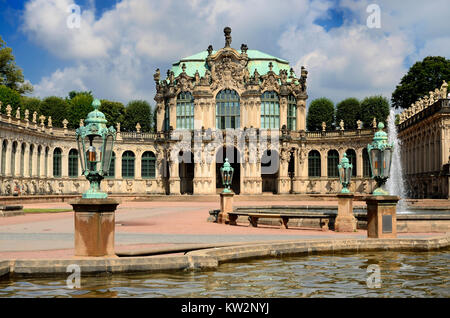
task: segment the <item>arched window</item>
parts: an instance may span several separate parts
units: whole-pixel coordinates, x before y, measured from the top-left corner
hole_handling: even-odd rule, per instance
[[[15,176],[16,171],[15,170],[15,160],[17,149],[17,142],[13,142],[12,146],[11,159],[11,175],[14,176]]]
[[[148,151],[143,153],[142,157],[141,166],[141,174],[142,178],[155,178],[156,174],[155,164],[156,162],[156,158],[153,152]]]
[[[297,111],[297,103],[295,97],[291,94],[290,94],[287,99],[287,128],[290,130],[296,130],[296,126],[297,118],[296,119]]]
[[[311,177],[320,177],[321,175],[321,158],[320,154],[317,150],[313,150],[309,152],[308,157],[308,176]]]
[[[41,146],[39,146],[37,150],[37,164],[36,162],[37,168],[37,174],[36,174],[39,178],[40,174],[40,169],[41,153]]]
[[[30,145],[29,154],[29,175],[30,177],[33,176],[32,165],[33,161],[34,145]]]
[[[261,94],[261,128],[271,129],[275,129],[279,128],[280,124],[280,113],[279,98],[277,93],[272,91]]]
[[[6,165],[6,157],[7,145],[8,143],[5,139],[2,143],[1,164],[1,171],[2,175],[5,175]]]
[[[355,177],[356,177],[357,169],[356,157],[356,153],[355,150],[351,149],[348,149],[346,152],[348,160],[349,158],[349,163],[352,164],[352,176]]]
[[[106,177],[107,178],[114,178],[115,176],[115,167],[116,155],[114,151],[113,150],[111,157],[111,162],[109,168],[108,173]]]
[[[339,176],[338,166],[339,162],[339,154],[337,150],[329,150],[327,156],[327,173],[329,178],[338,178]]]
[[[177,98],[176,119],[176,129],[194,129],[194,98],[190,92],[180,92]]]
[[[61,163],[62,159],[62,150],[59,148],[55,148],[53,154],[53,176],[56,177],[61,177],[62,173],[62,167]]]
[[[240,128],[240,100],[239,96],[237,92],[233,90],[226,89],[219,92],[216,97],[216,128],[220,129],[233,128]]]
[[[367,177],[369,178],[372,176],[371,171],[370,165],[369,156],[367,148],[365,148],[364,147],[362,156],[363,158],[363,177]]]
[[[122,177],[125,178],[134,178],[135,176],[135,156],[133,152],[131,151],[127,151],[123,153],[122,158]]]
[[[75,178],[79,176],[78,169],[78,151],[75,149],[71,149],[69,153],[68,160],[68,169],[69,177]]]
[[[46,147],[45,152],[45,156],[44,160],[45,160],[44,166],[45,172],[44,170],[45,176],[46,177],[48,177],[48,161],[49,149],[50,148]]]
[[[20,165],[20,174],[23,178],[24,174],[24,167],[25,165],[24,161],[25,157],[25,152],[26,146],[23,142],[21,148]]]

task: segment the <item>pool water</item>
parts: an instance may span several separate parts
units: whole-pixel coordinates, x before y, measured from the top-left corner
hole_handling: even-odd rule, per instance
[[[0,280],[0,297],[181,297],[185,298],[192,297],[450,297],[449,274],[450,249],[431,252],[365,252],[356,254],[316,255],[253,260],[247,262],[222,264],[214,271],[181,272],[144,274],[116,274],[108,276],[84,277],[82,273],[80,288],[68,289],[65,277],[51,278],[8,278]],[[367,269],[379,269],[379,277],[375,271]]]

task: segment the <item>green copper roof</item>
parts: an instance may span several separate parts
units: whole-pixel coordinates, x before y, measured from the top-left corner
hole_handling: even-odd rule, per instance
[[[287,61],[256,50],[247,50],[247,54],[249,61],[247,66],[250,73],[252,76],[256,68],[261,76],[269,72],[269,62],[272,62],[272,70],[278,75],[280,70],[290,70],[289,62]],[[207,68],[206,59],[208,55],[208,51],[203,51],[191,56],[183,58],[179,61],[173,64],[171,70],[176,78],[182,71],[182,64],[186,64],[186,74],[193,77],[195,73],[198,70],[200,76],[204,76]],[[213,51],[212,54],[214,54],[218,51]]]

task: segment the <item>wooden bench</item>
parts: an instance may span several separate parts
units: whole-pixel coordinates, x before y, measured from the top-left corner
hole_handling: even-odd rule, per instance
[[[260,213],[254,212],[256,213],[248,212],[229,212],[229,225],[237,225],[237,218],[240,216],[248,216],[248,219],[252,227],[257,227],[259,218],[277,218],[280,220],[280,224],[281,228],[288,229],[288,225],[289,219],[297,218],[318,218],[320,223],[321,229],[325,231],[329,230],[329,216],[308,214],[300,215],[277,213]]]

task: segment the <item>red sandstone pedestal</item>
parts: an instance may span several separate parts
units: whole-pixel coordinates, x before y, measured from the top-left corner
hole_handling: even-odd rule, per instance
[[[75,256],[92,257],[96,257],[115,256],[114,244],[115,224],[115,211],[119,202],[111,199],[80,199],[80,200],[70,203],[73,207],[74,211],[75,231]]]
[[[233,211],[233,201],[234,193],[230,192],[232,193],[220,193],[220,195],[221,201],[220,199],[221,206],[221,210],[218,216],[218,221],[216,222],[223,224],[228,224],[229,222],[229,217],[228,213]]]
[[[335,221],[335,231],[340,232],[352,232],[356,231],[356,225],[357,221],[353,214],[353,203],[354,195],[350,193],[341,193],[337,195],[338,199],[338,214]]]
[[[363,197],[367,204],[367,233],[369,238],[397,238],[396,210],[396,205],[400,198],[397,196],[372,196]]]

